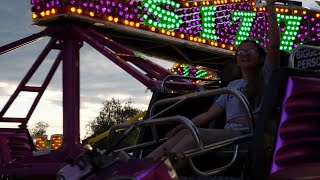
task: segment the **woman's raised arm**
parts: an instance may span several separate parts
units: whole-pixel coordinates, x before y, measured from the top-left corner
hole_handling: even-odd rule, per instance
[[[278,25],[276,12],[275,7],[275,0],[267,0],[267,4],[266,7],[268,15],[267,17],[268,19],[268,37],[269,41],[267,44],[267,55],[266,60],[268,64],[272,70],[277,68],[280,67],[280,30]]]

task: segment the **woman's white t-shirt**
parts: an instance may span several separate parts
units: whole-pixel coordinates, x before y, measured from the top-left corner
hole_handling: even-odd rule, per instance
[[[226,124],[225,128],[231,126],[228,123],[229,120],[240,117],[247,116],[247,113],[245,109],[238,99],[231,94],[223,94],[215,101],[218,105],[225,109],[226,113]],[[229,87],[238,91],[243,94],[247,84],[247,80],[243,79],[240,79],[234,80],[229,83],[227,87]],[[263,73],[265,84],[267,83],[270,77],[271,71],[271,70],[269,66],[265,61],[263,68]],[[253,108],[253,112],[256,116],[260,111],[260,110],[262,102],[260,104],[255,107],[251,107]]]

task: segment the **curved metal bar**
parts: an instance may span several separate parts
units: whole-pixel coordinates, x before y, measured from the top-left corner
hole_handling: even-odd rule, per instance
[[[226,170],[227,169],[235,162],[238,152],[238,148],[239,148],[237,144],[235,147],[235,148],[233,156],[230,162],[226,165],[212,170],[206,171],[202,171],[197,168],[194,164],[192,158],[189,158],[189,163],[194,172],[200,175],[206,176],[213,175]]]
[[[220,80],[220,78],[214,79],[210,79],[200,78],[190,77],[175,75],[169,75],[167,76],[163,79],[160,87],[160,91],[163,92],[164,92],[165,88],[164,90],[164,86],[167,80],[170,79],[174,78],[181,79],[191,79],[195,80],[208,81],[215,81]]]
[[[183,153],[179,153],[176,155],[176,159],[184,159],[189,158],[207,153],[220,148],[230,146],[237,144],[242,144],[240,143],[246,142],[252,138],[252,134],[246,134],[248,135],[237,136],[239,137],[232,138],[219,142],[204,146],[204,149],[201,151],[195,148],[184,152]]]
[[[292,50],[292,52],[290,54],[289,58],[289,62],[288,66],[291,68],[295,68],[294,65],[294,59],[295,55],[300,49],[307,48],[312,50],[316,50],[320,51],[320,47],[313,46],[309,45],[302,45]]]
[[[229,93],[233,95],[237,98],[238,98],[240,102],[244,107],[249,117],[249,124],[250,132],[252,132],[252,130],[255,126],[254,118],[253,113],[250,107],[250,105],[247,99],[243,94],[238,91],[232,89],[232,88],[224,87],[226,88],[222,88],[211,90],[203,91],[189,94],[180,96],[177,97],[160,100],[154,103],[150,110],[150,114],[151,118],[154,118],[159,116],[169,111],[171,111],[182,104],[186,101],[192,99],[202,97],[207,97],[217,95],[225,94]],[[171,102],[176,102],[176,103],[154,115],[155,109],[158,106],[166,103],[170,103]]]
[[[146,126],[150,125],[150,126],[158,124],[167,124],[173,122],[179,122],[184,124],[190,131],[198,146],[202,151],[204,148],[199,132],[197,128],[192,122],[191,120],[183,116],[177,115],[178,116],[173,116],[161,118],[147,120],[141,121],[135,123],[137,127]],[[118,129],[126,128],[130,127],[131,123],[122,123],[124,124],[120,124],[112,126],[109,131],[111,133]],[[156,139],[155,137],[152,138]]]

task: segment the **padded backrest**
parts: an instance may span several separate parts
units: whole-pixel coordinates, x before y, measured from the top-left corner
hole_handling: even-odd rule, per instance
[[[320,72],[305,71],[290,69],[280,69],[272,74],[270,81],[267,87],[262,109],[262,118],[257,120],[256,127],[254,134],[253,146],[251,150],[253,155],[252,160],[252,167],[254,167],[254,179],[268,179],[271,177],[275,179],[282,179],[299,178],[317,175],[320,175],[319,169],[320,167],[320,146],[318,145],[320,140],[320,115],[319,111],[320,107]]]

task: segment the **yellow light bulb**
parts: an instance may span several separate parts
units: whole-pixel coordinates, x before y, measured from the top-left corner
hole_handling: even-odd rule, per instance
[[[35,19],[38,17],[37,14],[32,14],[32,18]]]
[[[77,9],[77,13],[80,14],[83,12],[82,9]]]
[[[71,9],[71,12],[75,12],[76,10],[76,8],[75,7],[71,7],[70,11]]]

